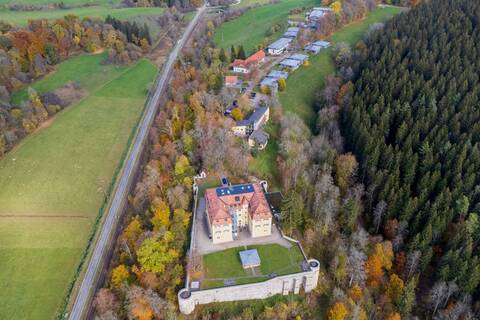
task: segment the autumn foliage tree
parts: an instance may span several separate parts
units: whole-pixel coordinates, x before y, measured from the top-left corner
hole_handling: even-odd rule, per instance
[[[344,303],[340,302],[336,302],[329,310],[328,315],[328,320],[345,320],[348,314],[348,310]]]

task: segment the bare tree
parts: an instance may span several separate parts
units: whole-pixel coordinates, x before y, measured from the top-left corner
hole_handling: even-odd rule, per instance
[[[407,275],[407,279],[411,279],[410,278],[417,270],[420,260],[421,256],[421,252],[418,250],[416,250],[408,254],[406,266]]]
[[[378,235],[379,228],[386,211],[387,205],[385,201],[383,200],[381,200],[377,205],[374,210],[373,213],[373,220],[375,227],[375,233],[377,233]]]
[[[339,191],[338,187],[334,185],[332,176],[328,173],[325,173],[320,175],[320,176],[314,187],[314,199],[312,208],[312,212],[316,221],[319,223],[324,234],[334,227],[339,208]]]
[[[363,287],[365,283],[366,277],[364,266],[367,257],[364,253],[356,248],[357,247],[352,246],[349,251],[349,254],[347,258],[347,264],[349,276],[349,287],[351,287],[353,283]]]

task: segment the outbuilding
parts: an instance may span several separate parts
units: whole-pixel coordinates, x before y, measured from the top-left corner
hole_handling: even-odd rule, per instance
[[[239,253],[242,264],[242,266],[244,269],[257,267],[260,266],[261,262],[258,252],[256,249],[249,249],[251,250],[240,251]]]

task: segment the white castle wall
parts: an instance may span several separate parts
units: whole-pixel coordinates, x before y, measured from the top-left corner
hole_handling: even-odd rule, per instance
[[[178,298],[180,311],[184,314],[189,314],[194,311],[197,304],[206,304],[214,302],[219,302],[234,301],[256,299],[264,299],[277,294],[281,294],[286,295],[290,293],[298,294],[302,287],[307,293],[316,288],[319,276],[319,269],[320,263],[316,260],[312,259],[308,261],[310,270],[303,272],[276,277],[262,282],[211,289],[204,290],[192,291],[186,288],[182,289],[178,294]]]

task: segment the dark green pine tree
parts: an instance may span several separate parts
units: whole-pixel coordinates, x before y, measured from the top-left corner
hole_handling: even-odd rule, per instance
[[[244,49],[243,46],[240,46],[238,50],[237,58],[240,59],[245,60],[246,58],[246,54]]]
[[[223,63],[227,62],[227,58],[224,48],[221,48],[220,50],[219,57],[220,61],[224,62]]]
[[[233,62],[236,58],[237,60],[237,53],[235,48],[232,44],[230,51],[230,61]]]

